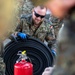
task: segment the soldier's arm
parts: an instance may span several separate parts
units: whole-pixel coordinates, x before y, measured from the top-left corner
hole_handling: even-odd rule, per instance
[[[48,43],[48,45],[51,49],[52,46],[55,42],[55,34],[53,34],[54,32],[54,30],[50,28],[49,27],[49,31],[47,33],[46,40]]]
[[[54,29],[49,27],[48,30],[50,31],[47,32],[47,36],[46,37],[47,41],[50,41],[55,39]]]

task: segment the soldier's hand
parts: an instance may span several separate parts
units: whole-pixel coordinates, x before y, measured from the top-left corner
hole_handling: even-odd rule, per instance
[[[64,18],[64,17],[67,13],[70,8],[75,5],[75,0],[48,0],[48,1],[45,5],[49,8],[53,15],[59,18]]]
[[[27,38],[27,34],[19,32],[18,31],[17,36],[20,37],[22,39],[26,39]]]
[[[50,75],[52,72],[55,66],[53,67],[49,67],[45,68],[44,73],[43,71],[42,75]]]

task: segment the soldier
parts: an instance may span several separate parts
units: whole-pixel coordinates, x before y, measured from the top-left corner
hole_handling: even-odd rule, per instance
[[[74,56],[75,52],[75,0],[66,0],[66,3],[65,0],[60,1],[62,0],[52,0],[55,2],[51,3],[52,2],[49,3],[48,1],[47,6],[49,7],[52,12],[54,16],[56,16],[60,18],[64,18],[67,14],[68,11],[69,15],[70,16],[66,17],[66,19],[63,26],[62,27],[59,32],[57,40],[57,45],[58,49],[57,47],[58,52],[57,63],[55,68],[52,74],[51,74],[52,70],[51,68],[48,68],[48,70],[45,70],[42,75],[71,75],[75,75],[75,54]],[[57,5],[56,6],[56,8],[55,8],[53,4]],[[50,71],[51,69],[51,73]],[[61,11],[62,10],[64,11]]]
[[[15,35],[19,36],[21,39],[26,39],[27,37],[27,35],[34,36],[32,37],[37,38],[40,39],[43,43],[45,39],[48,43],[48,45],[52,43],[49,42],[54,39],[55,39],[55,38],[51,36],[51,32],[52,33],[50,28],[50,24],[49,24],[44,20],[46,13],[47,10],[46,7],[42,6],[36,6],[38,7],[34,7],[33,11],[32,9],[32,14],[24,16],[24,18],[21,18],[21,20],[18,26],[17,26]]]

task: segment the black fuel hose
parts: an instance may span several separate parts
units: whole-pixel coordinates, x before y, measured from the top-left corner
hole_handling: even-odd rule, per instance
[[[53,66],[54,60],[54,58],[51,52],[47,46],[45,44],[38,40],[30,37],[31,38],[29,38],[26,40],[25,41],[19,40],[16,42],[12,40],[12,41],[5,45],[4,50],[4,56],[3,54],[4,61],[6,65],[6,73],[5,71],[6,74],[4,75],[14,75],[14,65],[16,61],[19,57],[20,56],[17,56],[18,51],[22,51],[26,50],[27,55],[31,60],[34,67],[34,68],[33,72],[34,70],[33,75],[42,75],[42,73],[46,67]]]

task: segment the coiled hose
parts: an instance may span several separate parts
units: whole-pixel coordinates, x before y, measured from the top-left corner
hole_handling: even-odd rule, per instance
[[[4,56],[3,54],[4,61],[6,65],[6,70],[5,75],[14,75],[14,65],[16,61],[19,57],[20,56],[17,56],[18,51],[22,51],[26,50],[27,55],[31,60],[34,67],[34,71],[33,69],[34,73],[33,71],[34,74],[32,75],[42,75],[42,73],[46,67],[51,66],[53,66],[54,60],[54,58],[51,52],[47,46],[40,41],[36,39],[32,38],[28,38],[28,39],[24,41],[20,40],[17,40],[17,42],[13,41],[13,40],[7,44],[5,45],[4,50]]]

